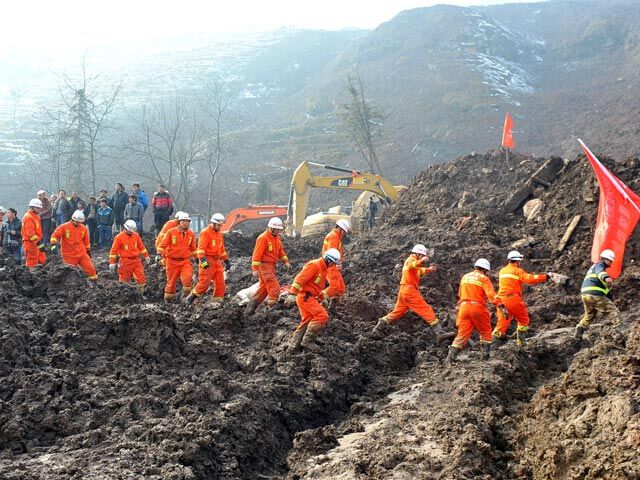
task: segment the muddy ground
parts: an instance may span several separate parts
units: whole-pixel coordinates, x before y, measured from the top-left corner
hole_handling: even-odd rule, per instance
[[[105,255],[95,258],[101,270],[100,289],[89,289],[80,273],[54,259],[44,267],[29,271],[7,259],[0,259],[0,290],[5,306],[0,328],[0,479],[232,479],[499,478],[640,478],[636,454],[639,444],[640,331],[636,311],[640,271],[635,263],[640,249],[637,233],[628,244],[625,269],[615,288],[616,303],[624,313],[619,327],[596,324],[581,344],[572,339],[572,328],[580,317],[579,284],[587,267],[598,201],[590,168],[583,158],[567,161],[556,180],[532,193],[546,204],[539,217],[526,222],[521,209],[507,214],[500,206],[546,160],[516,155],[507,163],[500,151],[463,157],[450,164],[430,168],[417,177],[397,205],[384,211],[378,227],[346,245],[348,294],[334,310],[322,340],[323,352],[284,356],[284,347],[298,320],[298,312],[281,307],[247,318],[232,300],[216,311],[203,299],[192,307],[162,303],[162,272],[149,268],[149,294],[142,300],[132,286],[118,284],[105,273]],[[540,285],[525,291],[536,334],[524,350],[510,342],[495,348],[490,362],[481,362],[475,347],[463,352],[456,366],[445,365],[446,345],[439,345],[423,322],[411,314],[382,336],[369,333],[375,323],[394,303],[401,263],[413,243],[420,241],[432,249],[440,270],[425,281],[424,293],[449,330],[453,328],[457,283],[479,255],[490,259],[495,273],[514,244],[528,257],[523,266],[533,271],[557,271],[572,276],[571,286]],[[230,294],[251,284],[249,259],[254,239],[233,234],[226,240],[234,263],[229,279]],[[319,239],[286,239],[286,246],[296,268],[319,252]],[[635,158],[620,163],[604,160],[635,191],[640,191],[640,166]],[[557,244],[575,214],[584,216],[563,252],[557,252]]]

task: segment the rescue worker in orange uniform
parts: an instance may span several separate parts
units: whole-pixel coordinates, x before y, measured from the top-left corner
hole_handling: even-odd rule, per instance
[[[301,321],[290,339],[287,351],[292,352],[296,350],[301,346],[307,349],[316,350],[320,347],[314,342],[319,333],[324,329],[329,317],[326,309],[323,304],[327,305],[329,300],[335,293],[330,285],[325,289],[329,269],[340,264],[341,256],[339,251],[333,247],[324,252],[320,258],[307,262],[301,271],[296,276],[289,290],[289,294],[285,300],[285,306],[291,306],[296,303],[301,314]]]
[[[22,219],[21,235],[23,240],[23,245],[25,252],[26,261],[25,266],[31,268],[45,263],[46,257],[44,250],[45,246],[42,242],[43,235],[41,221],[39,213],[42,209],[42,203],[39,199],[35,198],[29,201],[29,208]]]
[[[505,308],[498,309],[497,315],[498,319],[497,324],[493,331],[493,336],[497,339],[506,339],[506,333],[511,323],[512,319],[516,319],[517,325],[516,336],[518,345],[523,346],[530,323],[527,308],[522,298],[522,284],[538,284],[546,282],[549,278],[548,274],[530,274],[520,267],[520,263],[524,257],[520,252],[514,250],[508,253],[508,265],[501,269],[499,273],[499,287],[498,294]]]
[[[180,211],[179,210],[175,215],[173,219],[167,221],[163,226],[161,230],[158,234],[156,238],[155,245],[156,251],[157,253],[160,242],[165,235],[167,231],[171,228],[177,227],[179,225],[178,220],[179,215],[185,212]],[[163,267],[165,263],[162,255],[158,254],[156,257],[156,262],[160,263]]]
[[[142,256],[148,265],[151,260],[140,236],[137,232],[137,226],[135,220],[127,220],[124,224],[124,230],[116,236],[110,251],[109,260],[109,270],[115,272],[117,261],[119,282],[125,283],[130,281],[133,276],[141,294],[144,294],[146,283],[146,277],[141,259]]]
[[[481,258],[475,262],[473,271],[466,274],[461,278],[458,295],[458,303],[459,307],[456,324],[458,329],[457,334],[449,349],[447,362],[452,363],[457,360],[457,355],[467,344],[474,330],[478,330],[480,337],[480,344],[483,360],[489,359],[492,340],[491,323],[491,316],[486,304],[487,299],[493,304],[498,305],[502,302],[496,295],[493,285],[487,274],[490,269],[490,264],[487,259]]]
[[[192,287],[192,282],[193,268],[190,259],[195,258],[196,244],[194,232],[189,229],[190,221],[189,214],[181,211],[177,219],[179,226],[168,229],[158,246],[158,253],[164,258],[166,265],[166,270],[167,282],[164,293],[164,299],[168,302],[173,300],[176,295],[176,286],[179,277],[181,279],[183,294],[189,294]]]
[[[342,261],[344,261],[344,257],[342,241],[345,235],[347,235],[351,230],[349,221],[345,219],[339,219],[336,223],[335,228],[327,234],[323,242],[322,253],[323,254],[328,250],[332,248],[337,250],[340,254]],[[341,272],[341,264],[333,264],[328,271],[328,280],[335,293],[335,297],[343,296],[346,292],[346,287]]]
[[[85,218],[82,211],[76,210],[72,215],[71,220],[57,227],[51,236],[50,243],[51,245],[50,250],[55,253],[60,245],[63,263],[73,266],[79,266],[88,277],[91,282],[97,283],[98,277],[95,267],[91,261],[90,244],[90,237],[88,229],[84,224]]]
[[[380,331],[388,326],[395,323],[410,310],[414,312],[430,325],[437,337],[438,342],[451,337],[452,334],[444,331],[431,306],[426,303],[419,290],[419,282],[422,277],[437,270],[436,266],[430,267],[426,266],[429,260],[426,247],[421,244],[416,244],[412,250],[412,254],[408,257],[404,263],[398,296],[394,309],[389,313],[380,319],[374,328],[373,333]]]
[[[226,288],[224,272],[230,270],[230,264],[227,253],[225,249],[223,233],[220,230],[225,221],[225,217],[220,213],[216,213],[211,217],[210,225],[201,231],[199,235],[197,249],[196,253],[199,259],[198,283],[186,299],[186,303],[191,304],[196,298],[201,296],[206,293],[212,283],[214,284],[212,301],[214,306],[219,307],[224,298]]]
[[[284,224],[279,217],[274,217],[269,220],[267,228],[264,232],[257,237],[252,257],[252,275],[259,277],[259,287],[254,299],[249,302],[246,308],[246,314],[250,315],[254,313],[256,309],[266,298],[268,307],[275,305],[278,300],[280,292],[280,286],[276,273],[276,265],[279,260],[283,263],[289,273],[292,269],[282,244],[280,236],[284,229]]]

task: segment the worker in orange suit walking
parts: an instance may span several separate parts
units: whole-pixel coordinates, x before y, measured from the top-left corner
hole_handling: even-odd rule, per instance
[[[479,331],[482,356],[483,360],[490,359],[490,353],[492,340],[491,327],[491,316],[486,304],[487,298],[492,304],[500,305],[500,300],[496,295],[494,288],[487,274],[490,269],[490,264],[487,259],[481,258],[475,262],[473,271],[466,274],[461,278],[458,295],[459,299],[458,303],[459,309],[456,323],[458,328],[458,332],[449,349],[447,362],[452,363],[457,360],[457,355],[467,344],[474,330]]]
[[[82,211],[76,210],[72,215],[71,220],[57,227],[51,236],[50,243],[51,245],[50,250],[55,253],[60,245],[63,263],[73,266],[79,266],[88,277],[89,281],[93,284],[97,284],[98,276],[95,267],[91,260],[89,231],[84,224],[85,218]]]
[[[336,227],[330,231],[326,236],[323,242],[322,252],[323,254],[328,250],[333,248],[339,251],[342,260],[340,261],[344,263],[343,239],[351,230],[349,221],[345,219],[339,219],[336,223]],[[343,277],[341,272],[342,268],[342,264],[333,264],[328,270],[328,280],[335,292],[335,296],[331,299],[344,295],[346,292],[346,288]]]
[[[257,237],[252,257],[252,275],[259,278],[259,285],[258,290],[254,298],[248,304],[246,308],[246,314],[249,315],[253,314],[257,308],[266,298],[268,307],[275,305],[278,300],[280,292],[280,286],[276,273],[276,263],[281,260],[289,273],[291,270],[291,265],[285,252],[280,236],[284,229],[284,224],[279,217],[274,217],[269,220],[267,228],[264,232]]]
[[[37,197],[29,201],[29,208],[22,219],[21,235],[23,240],[23,245],[25,252],[26,261],[25,266],[31,268],[45,263],[46,257],[44,250],[45,246],[42,242],[43,235],[41,221],[39,214],[42,209],[42,203]]]
[[[315,341],[318,335],[324,328],[328,320],[328,314],[323,304],[328,304],[329,299],[336,294],[329,283],[329,288],[325,288],[329,269],[340,264],[341,258],[340,252],[333,247],[324,252],[320,258],[307,262],[301,271],[296,276],[289,290],[289,294],[285,300],[285,306],[291,306],[296,302],[301,314],[301,321],[291,338],[289,342],[287,352],[296,351],[300,346],[310,350],[318,350],[318,346]]]
[[[186,303],[191,304],[196,298],[201,296],[206,293],[212,283],[214,284],[213,293],[213,306],[219,307],[224,299],[226,288],[224,272],[230,270],[230,264],[224,243],[224,239],[221,228],[225,221],[225,217],[220,213],[216,213],[211,217],[210,225],[200,232],[198,240],[198,244],[196,253],[199,259],[198,283],[191,293],[186,299]]]
[[[163,266],[165,265],[165,262],[161,255],[159,254],[158,249],[161,241],[164,237],[169,229],[179,226],[178,217],[185,212],[177,211],[173,219],[167,221],[163,226],[161,230],[158,234],[156,238],[155,243],[156,252],[158,252],[156,256],[156,262]]]
[[[421,244],[416,244],[413,248],[410,256],[405,260],[397,300],[393,310],[379,320],[373,330],[373,334],[395,323],[410,310],[422,318],[432,329],[439,341],[449,338],[453,335],[444,331],[431,306],[426,303],[419,290],[419,282],[422,277],[437,270],[437,266],[427,267],[429,260],[426,247]]]
[[[141,294],[144,294],[146,285],[146,277],[142,263],[141,257],[149,264],[151,260],[139,234],[137,232],[137,223],[133,220],[127,220],[124,224],[124,230],[116,236],[110,251],[109,260],[109,270],[114,272],[117,264],[118,270],[119,282],[125,283],[130,281],[133,277]]]
[[[538,284],[546,282],[549,278],[548,274],[530,274],[520,267],[520,263],[524,257],[520,252],[514,250],[508,253],[508,264],[499,271],[499,287],[498,294],[505,308],[498,310],[497,315],[498,319],[497,324],[493,331],[493,336],[497,339],[506,339],[506,333],[513,319],[515,318],[517,325],[516,333],[518,345],[523,347],[530,324],[530,319],[528,313],[527,308],[522,298],[522,284]]]
[[[182,284],[182,290],[185,295],[191,293],[193,269],[190,259],[195,258],[196,244],[194,233],[189,228],[191,220],[188,213],[181,212],[177,218],[179,226],[168,229],[158,246],[158,253],[165,259],[167,282],[164,293],[164,297],[165,301],[169,302],[175,299],[178,277]]]

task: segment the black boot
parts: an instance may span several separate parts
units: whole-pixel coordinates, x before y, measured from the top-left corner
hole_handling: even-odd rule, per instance
[[[373,334],[380,333],[384,333],[384,332],[389,325],[388,320],[385,318],[387,317],[383,317],[378,320],[377,325],[373,328],[372,332]]]
[[[586,330],[586,328],[581,325],[577,325],[575,329],[575,331],[574,338],[578,340],[582,340],[583,335]]]
[[[457,360],[458,351],[455,347],[451,346],[449,346],[449,351],[446,360],[447,363],[452,364],[456,362]]]
[[[491,344],[482,342],[480,346],[481,352],[481,359],[484,360],[489,360],[490,356]]]

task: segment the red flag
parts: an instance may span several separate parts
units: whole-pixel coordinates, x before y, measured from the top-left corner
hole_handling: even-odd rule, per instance
[[[502,141],[502,147],[514,149],[516,145],[515,146],[515,141],[512,133],[512,129],[515,125],[508,111],[506,114],[503,132]]]
[[[598,261],[602,250],[611,248],[615,253],[615,260],[607,270],[611,277],[617,278],[621,272],[626,242],[633,231],[640,217],[640,198],[632,190],[616,177],[602,164],[582,141],[578,139],[594,171],[600,187],[599,205],[597,221],[591,254],[591,258],[594,263]]]

